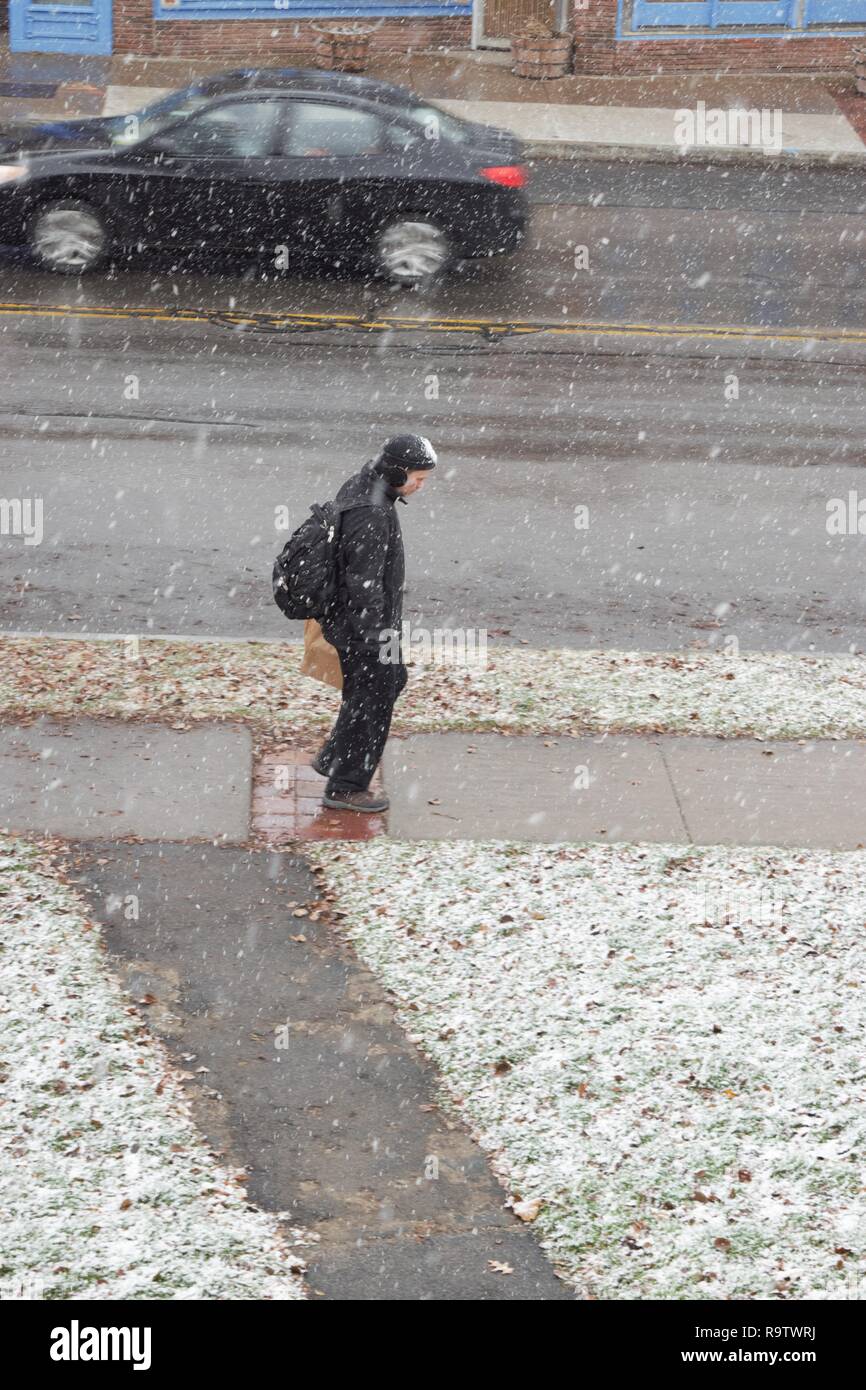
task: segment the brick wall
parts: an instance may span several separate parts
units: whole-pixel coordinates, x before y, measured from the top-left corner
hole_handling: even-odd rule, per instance
[[[849,68],[851,49],[866,43],[863,37],[802,38],[786,37],[767,38],[683,39],[641,41],[615,39],[617,7],[616,0],[589,0],[589,9],[573,11],[573,26],[575,37],[575,70],[579,72],[622,75],[706,71],[715,73],[740,72],[830,71]]]
[[[266,64],[309,59],[315,44],[314,25],[325,20],[236,20],[232,21],[182,20],[159,21],[153,20],[151,0],[114,0],[114,52],[166,57],[252,60]],[[388,18],[374,31],[370,48],[381,53],[417,50],[438,46],[467,47],[470,40],[471,21],[468,17]]]
[[[152,31],[154,27],[152,0],[114,0],[113,11],[114,51],[118,53],[136,53],[148,55],[153,52],[153,44]]]
[[[654,40],[648,42],[615,40],[617,0],[590,0],[588,10],[574,10],[575,68],[579,73],[623,75],[693,71],[741,72],[830,71],[850,68],[851,48],[866,45],[864,37]],[[114,0],[114,49],[115,53],[259,62],[308,62],[314,46],[313,20],[154,21],[151,0]],[[373,35],[372,48],[381,53],[469,45],[471,24],[468,17],[386,19]]]

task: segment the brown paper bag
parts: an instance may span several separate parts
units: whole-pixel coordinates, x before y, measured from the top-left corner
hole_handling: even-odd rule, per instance
[[[338,652],[323,636],[319,622],[314,619],[307,619],[304,625],[304,654],[301,666],[301,673],[326,684],[338,690],[342,690],[342,672]]]

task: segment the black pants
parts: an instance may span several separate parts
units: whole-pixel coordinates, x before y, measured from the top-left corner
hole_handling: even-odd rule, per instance
[[[378,650],[370,654],[338,649],[343,678],[342,701],[337,720],[319,755],[323,764],[330,769],[326,792],[367,789],[382,755],[389,731],[394,703],[408,680],[405,665],[379,662]]]

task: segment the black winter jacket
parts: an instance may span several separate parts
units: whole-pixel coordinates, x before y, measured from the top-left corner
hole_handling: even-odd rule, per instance
[[[395,504],[399,494],[368,465],[342,485],[336,496],[338,504],[357,503],[341,514],[341,525],[337,556],[337,587],[335,597],[321,623],[324,636],[335,648],[377,654],[382,643],[381,632],[386,629],[400,630],[405,566],[401,530]]]

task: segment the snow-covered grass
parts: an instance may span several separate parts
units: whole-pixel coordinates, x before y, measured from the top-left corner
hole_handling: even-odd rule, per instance
[[[413,666],[409,686],[395,708],[394,732],[499,730],[511,733],[577,733],[602,731],[691,732],[731,737],[828,738],[866,736],[866,658],[775,653],[636,653],[498,647],[490,651],[488,671]],[[314,735],[333,722],[339,694],[300,675],[301,647],[277,642],[218,642],[0,637],[0,717],[26,717],[39,713],[158,719],[180,724],[203,719],[244,719],[268,737],[289,739]]]
[[[866,988],[866,854],[610,846],[433,845],[380,840],[362,845],[316,846],[310,854],[340,895],[344,931],[391,991],[409,1034],[439,1066],[444,1086],[530,1217],[539,1203],[534,1231],[583,1296],[620,1300],[863,1298],[866,1287],[866,1063],[864,1059],[864,992]]]
[[[193,1124],[179,1074],[107,969],[99,933],[76,894],[60,880],[43,852],[31,845],[0,837],[0,1051],[2,1070],[0,1201],[4,1214],[0,1276],[1,1296],[58,1299],[301,1299],[298,1256],[281,1233],[275,1217],[254,1208],[245,1198],[241,1175],[217,1162]]]

